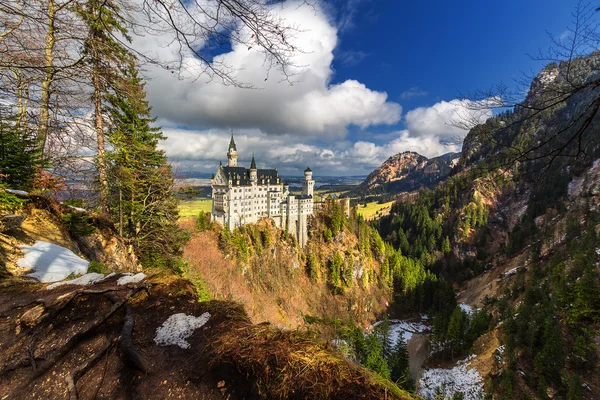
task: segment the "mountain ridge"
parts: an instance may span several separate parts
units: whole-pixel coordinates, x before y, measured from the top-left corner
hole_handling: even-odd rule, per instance
[[[383,194],[395,194],[403,192],[409,192],[424,188],[432,187],[443,180],[451,174],[454,163],[460,157],[460,153],[456,153],[450,152],[437,157],[429,158],[412,151],[406,151],[390,157],[379,167],[369,174],[365,180],[356,189],[351,192],[351,196],[361,196]]]

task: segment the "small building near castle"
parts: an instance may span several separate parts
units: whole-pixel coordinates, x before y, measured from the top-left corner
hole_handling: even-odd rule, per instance
[[[298,196],[292,195],[289,190],[289,186],[284,184],[278,174],[277,169],[257,169],[254,154],[249,169],[238,166],[238,155],[234,139],[232,134],[227,154],[228,162],[226,166],[220,165],[211,183],[213,202],[211,219],[232,230],[236,227],[249,223],[257,222],[260,218],[269,218],[273,220],[275,225],[295,236],[302,248],[306,243],[308,238],[307,229],[307,217],[313,214],[313,200],[314,182],[310,168],[306,168],[302,182],[302,194]]]

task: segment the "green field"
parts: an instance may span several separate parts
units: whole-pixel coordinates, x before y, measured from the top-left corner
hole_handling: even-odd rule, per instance
[[[212,199],[204,198],[192,200],[180,200],[178,206],[180,218],[187,218],[196,217],[200,211],[211,212],[212,208]]]
[[[367,203],[367,207],[364,207],[364,204],[359,204],[357,207],[357,212],[363,215],[364,218],[368,220],[373,218],[376,216],[377,212],[387,208],[388,210],[395,201],[391,201],[386,203],[380,204],[376,202]]]

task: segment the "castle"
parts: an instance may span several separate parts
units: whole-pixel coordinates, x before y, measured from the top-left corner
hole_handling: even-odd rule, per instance
[[[221,164],[211,182],[213,202],[211,219],[230,229],[249,223],[256,222],[262,218],[269,218],[273,220],[275,225],[295,236],[302,248],[307,243],[307,217],[313,214],[313,191],[315,182],[312,178],[312,171],[308,167],[304,172],[304,178],[302,182],[302,194],[298,196],[291,195],[287,184],[283,184],[276,169],[257,169],[253,154],[250,168],[240,167],[237,161],[238,155],[234,139],[232,134],[227,154],[228,162],[226,167]]]

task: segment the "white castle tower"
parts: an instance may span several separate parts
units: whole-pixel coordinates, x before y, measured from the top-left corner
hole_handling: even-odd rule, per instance
[[[228,162],[228,167],[237,167],[238,165],[237,158],[238,160],[238,155],[234,139],[232,134],[227,154]]]
[[[304,172],[304,179],[302,182],[302,195],[304,196],[308,196],[312,197],[313,195],[314,185],[315,181],[313,180],[312,179],[312,171],[308,166]]]

